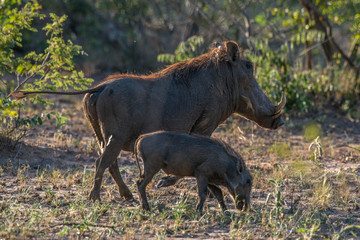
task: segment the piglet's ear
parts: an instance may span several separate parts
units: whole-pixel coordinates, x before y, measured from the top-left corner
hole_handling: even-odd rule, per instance
[[[233,41],[230,41],[226,43],[227,56],[227,60],[231,62],[237,62],[235,61],[239,60],[240,56],[239,48],[237,43]]]
[[[239,160],[237,164],[237,168],[240,174],[244,169],[243,168],[243,166],[240,160]]]
[[[227,183],[230,187],[231,189],[235,189],[236,185],[236,184],[233,183],[232,179],[227,176],[227,174],[225,174],[225,179]]]
[[[244,161],[242,157],[240,157],[236,160],[238,160],[237,163],[237,169],[239,172],[240,173],[241,173],[246,170],[245,162]]]

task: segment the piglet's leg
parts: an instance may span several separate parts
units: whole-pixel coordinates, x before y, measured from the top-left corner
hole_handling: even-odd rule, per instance
[[[202,214],[203,205],[206,199],[207,193],[208,178],[205,176],[204,175],[195,173],[195,175],[197,179],[197,183],[199,198],[199,202],[197,206],[197,211],[201,213],[199,214]]]
[[[208,187],[210,190],[214,195],[218,201],[223,212],[225,212],[227,209],[222,192],[222,190],[216,186],[211,184],[208,184]]]
[[[146,187],[151,181],[153,177],[158,171],[147,171],[147,169],[145,165],[144,172],[144,178],[139,179],[137,182],[138,194],[139,192],[141,204],[143,209],[149,211],[150,209],[147,199],[146,192]]]

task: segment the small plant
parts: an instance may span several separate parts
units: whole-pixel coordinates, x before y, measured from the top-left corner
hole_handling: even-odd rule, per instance
[[[60,236],[60,237],[64,237],[68,235],[69,233],[69,227],[68,226],[64,226],[61,231],[56,234]]]
[[[323,209],[325,209],[329,206],[331,197],[332,197],[333,191],[331,184],[330,184],[326,175],[326,173],[323,178],[323,181],[314,184],[314,185],[312,193],[313,196],[312,201],[313,206],[319,206]]]
[[[51,187],[47,187],[45,190],[45,201],[50,203],[56,199],[57,197],[57,192],[52,189]]]
[[[19,166],[17,173],[17,178],[21,186],[25,186],[28,179],[29,179],[28,174],[28,169],[31,167],[28,165],[24,165],[20,167]]]
[[[43,189],[44,185],[44,183],[46,180],[46,170],[41,170],[43,171],[39,172],[39,168],[36,173],[36,177],[38,182],[38,184],[37,188],[39,189]]]
[[[340,237],[348,231],[351,233],[354,238],[356,238],[360,236],[351,230],[357,230],[359,233],[360,229],[360,225],[349,225],[347,226],[342,228],[340,232],[336,234],[335,233],[332,239],[334,240],[338,240],[342,238]]]
[[[91,154],[96,152],[99,148],[98,149],[98,144],[95,138],[91,138],[91,139],[87,141],[85,146],[87,147],[85,149],[86,153]]]
[[[172,209],[175,222],[175,229],[178,229],[178,227],[182,221],[189,217],[188,214],[188,213],[190,209],[188,209],[194,207],[187,204],[188,198],[188,196],[183,192],[180,196],[180,200],[176,203],[175,207]]]
[[[50,181],[53,187],[56,188],[60,188],[61,183],[61,179],[63,175],[63,173],[58,169],[54,170],[53,170],[50,177]]]
[[[310,152],[313,148],[313,152],[311,154],[311,160],[316,163],[319,164],[320,164],[321,158],[322,160],[323,151],[321,143],[319,140],[319,136],[317,136],[311,143],[308,148],[308,149]]]
[[[275,204],[273,209],[270,213],[270,216],[274,215],[277,218],[279,218],[281,213],[283,209],[284,202],[282,199],[281,195],[282,179],[281,178],[274,180],[275,179],[271,179],[268,181],[274,185],[274,190],[273,192],[268,194],[265,204],[267,205],[272,197],[274,200],[274,204]]]
[[[295,230],[303,236],[303,239],[311,239],[315,237],[316,237],[315,233],[320,227],[320,223],[316,223],[314,224],[309,228],[297,228],[299,229]]]

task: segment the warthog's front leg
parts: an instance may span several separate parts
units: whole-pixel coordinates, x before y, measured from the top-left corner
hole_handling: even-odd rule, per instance
[[[197,207],[197,211],[202,215],[203,205],[206,199],[207,195],[208,178],[206,176],[194,173],[197,179],[197,185],[198,189],[199,201]]]
[[[218,201],[223,212],[224,210],[224,213],[227,209],[221,189],[214,185],[210,184],[208,184],[208,187],[210,190],[214,195]]]

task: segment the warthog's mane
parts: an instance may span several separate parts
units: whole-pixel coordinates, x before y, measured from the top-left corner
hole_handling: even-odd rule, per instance
[[[213,138],[212,139],[219,145],[230,155],[234,157],[237,159],[237,163],[236,163],[239,168],[239,165],[237,164],[240,164],[242,169],[245,170],[246,168],[246,166],[244,161],[240,154],[237,152],[227,144],[223,141],[219,139]]]
[[[222,140],[215,138],[210,138],[220,146],[230,155],[240,160],[242,160],[242,157],[237,153],[239,152],[237,152],[226,143]]]
[[[215,68],[220,78],[222,78],[221,81],[226,81],[226,79],[231,77],[231,73],[229,70],[229,65],[226,59],[227,54],[226,41],[219,46],[211,49],[210,51],[197,57],[179,62],[174,64],[170,65],[164,69],[147,75],[123,74],[119,73],[113,74],[109,76],[101,83],[99,85],[108,81],[125,78],[144,79],[153,80],[157,79],[172,76],[173,81],[184,81],[187,86],[189,87],[191,83],[190,80],[192,76],[202,70],[210,67]],[[223,65],[226,64],[226,66]]]

